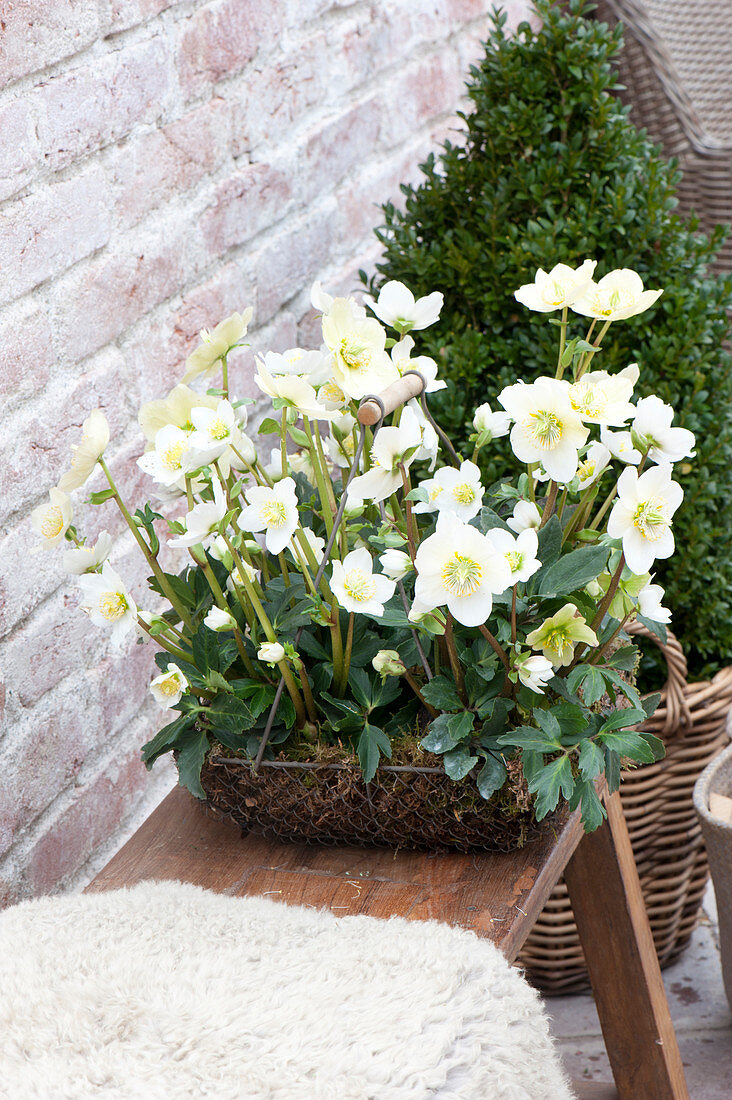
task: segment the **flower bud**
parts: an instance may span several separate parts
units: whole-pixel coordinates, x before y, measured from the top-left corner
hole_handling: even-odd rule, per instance
[[[403,579],[413,568],[410,556],[406,552],[393,548],[388,548],[379,558],[384,574],[392,580],[397,582]]]
[[[344,511],[344,517],[348,519],[355,519],[361,516],[364,510],[364,501],[357,497],[351,497],[349,494]]]
[[[210,629],[216,632],[223,632],[237,629],[237,623],[231,613],[218,607],[214,606],[209,611],[203,620],[205,625]]]
[[[397,651],[393,650],[381,650],[375,656],[372,661],[372,665],[375,671],[379,673],[383,681],[389,676],[400,676],[404,674],[406,668]]]
[[[268,642],[261,645],[257,653],[257,658],[261,661],[271,664],[276,664],[283,660],[285,656],[285,649],[279,642]]]

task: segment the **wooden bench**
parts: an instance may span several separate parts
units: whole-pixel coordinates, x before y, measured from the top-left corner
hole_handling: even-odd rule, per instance
[[[337,916],[360,913],[384,918],[394,915],[417,920],[434,919],[467,928],[496,942],[510,962],[514,960],[557,879],[565,873],[617,1090],[589,1083],[576,1085],[578,1096],[630,1100],[689,1100],[684,1075],[618,793],[606,799],[608,821],[594,833],[584,837],[577,813],[557,832],[550,830],[516,853],[439,854],[276,842],[249,835],[242,838],[237,828],[207,817],[186,790],[173,790],[88,887],[89,892],[113,889],[152,879],[182,880],[228,895],[266,895],[281,902],[330,908]]]

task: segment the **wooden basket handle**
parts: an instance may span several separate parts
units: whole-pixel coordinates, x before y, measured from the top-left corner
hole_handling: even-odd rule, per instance
[[[626,632],[651,640],[661,649],[667,665],[667,681],[664,687],[661,702],[652,719],[654,725],[660,725],[660,733],[665,738],[669,738],[682,731],[681,727],[690,727],[692,720],[685,693],[688,672],[686,659],[679,641],[671,631],[667,631],[667,640],[665,644],[652,632],[636,620],[626,626]]]
[[[425,388],[425,379],[416,371],[408,371],[400,378],[384,389],[380,395],[369,395],[362,400],[358,410],[358,420],[362,425],[373,426],[394,410],[409,400],[420,396]]]

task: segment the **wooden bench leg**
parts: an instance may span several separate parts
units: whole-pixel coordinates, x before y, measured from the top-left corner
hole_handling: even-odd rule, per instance
[[[620,799],[618,792],[606,798],[608,819],[602,827],[582,839],[564,873],[585,957],[607,1050],[620,1100],[689,1100],[679,1049],[671,1018]]]

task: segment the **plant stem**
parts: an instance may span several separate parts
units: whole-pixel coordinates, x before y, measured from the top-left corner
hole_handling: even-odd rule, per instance
[[[597,530],[614,499],[617,493],[617,481],[616,484],[608,495],[603,504],[599,510],[590,526],[590,530]]]
[[[510,670],[510,663],[507,655],[497,640],[484,624],[478,628],[494,650],[508,673]]]
[[[575,381],[579,380],[587,370],[594,356],[601,347],[602,340],[612,321],[608,320],[603,325],[593,345],[593,351],[586,353],[580,364]],[[588,339],[590,333],[588,331]],[[592,325],[590,331],[592,331]]]
[[[562,312],[560,334],[560,341],[557,366],[556,375],[556,379],[561,379],[565,370],[562,364],[562,358],[565,351],[567,323],[568,307],[564,305]]]
[[[511,624],[511,635],[512,645],[516,645],[517,632],[516,611],[517,589],[517,584],[514,584],[512,592]]]
[[[316,445],[312,427],[308,418],[302,417],[310,444],[309,448],[321,504],[321,509],[326,528],[328,538],[330,538],[333,525],[333,517],[336,511],[333,500],[333,510],[329,507],[330,499],[329,490],[330,486],[327,477],[327,473],[321,465],[320,454]]]
[[[626,624],[628,620],[633,614],[635,609],[631,609],[623,618],[614,632],[607,640],[589,659],[588,664],[597,664],[604,655],[608,652],[611,645]]]
[[[430,704],[425,700],[418,684],[409,671],[405,670],[403,677],[421,703],[434,719],[439,716],[439,712]]]
[[[280,437],[281,466],[283,479],[288,475],[287,446],[287,408],[283,407],[282,411]]]
[[[540,523],[539,529],[543,528],[551,516],[556,500],[558,489],[558,483],[552,480]]]
[[[465,695],[464,676],[455,645],[454,639],[452,614],[448,612],[446,619],[445,631],[444,638],[456,688],[461,699],[466,702]]]
[[[167,640],[164,635],[158,634],[153,635],[149,628],[139,616],[136,621],[139,626],[153,641],[167,652],[183,661],[190,662],[190,656]]]
[[[403,486],[406,515],[406,524],[408,543],[410,556],[413,566],[415,561],[418,538],[417,526],[412,507],[412,503],[408,498],[408,494],[411,489],[411,485],[409,477],[403,463],[399,463],[399,469],[401,474]]]
[[[590,626],[591,629],[596,632],[601,625],[604,617],[613,599],[619,584],[625,563],[625,557],[624,552],[621,552],[619,563],[612,577],[607,591]]]
[[[228,371],[227,354],[224,354],[221,359],[222,365],[222,388],[224,392],[224,398],[228,399],[229,394],[228,381]]]
[[[337,693],[340,698],[345,692],[347,685],[353,646],[354,624],[355,614],[350,612],[347,632],[345,652],[343,659],[342,669],[338,684]]]

